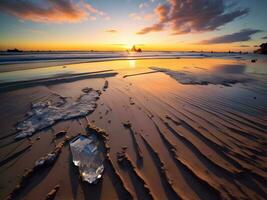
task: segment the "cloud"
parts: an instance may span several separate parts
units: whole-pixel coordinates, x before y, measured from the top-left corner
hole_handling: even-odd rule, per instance
[[[144,34],[155,31],[159,31],[164,30],[165,27],[170,26],[174,34],[182,34],[194,32],[212,31],[217,29],[241,16],[248,14],[249,10],[247,9],[240,9],[229,11],[234,6],[227,6],[224,2],[225,0],[169,0],[164,4],[159,4],[154,11],[158,16],[158,22],[152,26],[146,27],[141,30],[136,34]]]
[[[152,25],[154,26],[147,27],[136,33],[139,34],[145,34],[150,32],[154,32],[163,30],[164,27],[163,24],[160,23],[156,24]]]
[[[118,43],[116,44],[112,44],[110,45],[117,46],[125,46],[130,44],[122,43]],[[147,46],[144,44],[136,44],[134,45],[139,47],[140,46]]]
[[[149,7],[149,4],[144,2],[145,3],[140,3],[138,7],[141,9],[142,8]]]
[[[99,16],[104,17],[104,19],[111,18],[107,15],[108,14],[102,11],[98,10],[91,5],[92,4],[86,3],[84,1],[83,6],[84,7],[91,13],[95,14]]]
[[[235,33],[221,36],[212,38],[212,39],[202,41],[198,44],[214,44],[227,43],[231,43],[238,42],[247,41],[251,40],[251,36],[254,34],[261,32],[263,32],[260,30],[248,29],[244,29],[240,31]]]
[[[105,31],[105,32],[110,33],[117,33],[118,31],[114,29],[108,29],[106,30]]]
[[[238,47],[245,47],[243,48],[250,47],[249,45],[248,45],[241,45]]]
[[[44,0],[40,2],[36,1],[24,0],[25,1],[17,0],[0,0],[0,11],[16,17],[21,20],[48,23],[77,22],[85,20],[88,18],[92,19],[91,14],[101,15],[98,13],[102,12],[94,8],[89,4],[82,1],[76,2],[69,0]]]
[[[137,13],[130,13],[129,16],[131,18],[134,20],[139,21],[144,20],[149,21],[153,19],[154,15],[154,13],[141,14]]]
[[[145,0],[144,2],[140,3],[138,7],[140,8],[138,9],[142,9],[150,7],[150,5],[154,3],[154,0]]]
[[[171,8],[167,5],[158,5],[156,9],[155,8],[155,12],[159,19],[159,23],[157,23],[151,26],[143,28],[141,31],[137,32],[137,34],[147,34],[145,33],[160,31],[164,29],[164,23],[167,21],[168,17],[168,10]]]
[[[101,12],[99,11],[90,4],[89,3],[85,3],[83,4],[86,9],[92,13],[98,14]]]
[[[47,32],[43,30],[35,29],[33,29],[29,28],[31,29],[26,29],[26,31],[37,34],[42,35],[46,34]]]

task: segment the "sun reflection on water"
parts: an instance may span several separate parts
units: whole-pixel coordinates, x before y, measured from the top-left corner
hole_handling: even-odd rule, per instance
[[[135,68],[136,66],[136,61],[134,60],[130,60],[128,61],[129,63],[130,68]]]

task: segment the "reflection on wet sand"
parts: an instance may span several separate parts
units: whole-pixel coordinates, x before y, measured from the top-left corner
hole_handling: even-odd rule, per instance
[[[0,96],[0,120],[3,125],[1,130],[0,151],[1,198],[8,196],[21,181],[26,169],[32,169],[35,162],[48,153],[53,152],[58,145],[77,134],[98,134],[105,150],[104,173],[100,182],[95,185],[88,185],[79,178],[79,173],[72,164],[70,151],[67,145],[62,145],[61,152],[53,165],[41,172],[39,176],[34,176],[19,189],[15,197],[28,199],[43,198],[59,183],[59,188],[55,195],[55,199],[88,199],[175,199],[265,199],[267,195],[266,172],[267,117],[266,87],[266,76],[255,76],[249,72],[255,70],[253,63],[244,60],[214,59],[171,59],[135,60],[135,67],[128,61],[118,61],[68,65],[64,69],[58,67],[46,69],[31,70],[24,73],[24,77],[33,77],[44,70],[53,76],[67,69],[72,73],[63,81],[54,82],[52,77],[41,77],[48,79],[38,85],[33,81],[26,87],[18,87],[14,84],[12,90],[1,91]],[[31,104],[47,99],[55,94],[62,96],[75,103],[85,88],[102,91],[94,112],[86,116],[60,121],[51,127],[43,129],[30,137],[14,142],[15,124],[28,118],[25,114],[31,109]],[[221,84],[213,85],[182,84],[166,72],[154,72],[149,67],[160,67],[176,73],[192,74],[198,78],[202,78],[201,74],[209,73],[212,78],[220,76],[228,78],[229,74],[235,76],[249,76],[254,82],[240,82],[227,87]],[[64,136],[55,139],[55,134],[64,130]],[[84,78],[72,79],[68,78],[79,76],[85,72]],[[14,77],[20,75],[13,72]]]

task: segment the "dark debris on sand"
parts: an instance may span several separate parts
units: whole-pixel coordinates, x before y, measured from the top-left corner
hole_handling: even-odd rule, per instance
[[[58,183],[47,195],[45,200],[53,200],[55,197],[60,187]]]

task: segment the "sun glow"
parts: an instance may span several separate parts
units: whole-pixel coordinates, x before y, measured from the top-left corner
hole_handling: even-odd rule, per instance
[[[123,47],[127,50],[131,49],[134,45],[134,43],[126,43],[128,44],[124,44]]]
[[[130,68],[135,68],[136,66],[136,61],[134,60],[130,60],[128,61],[129,63]]]

